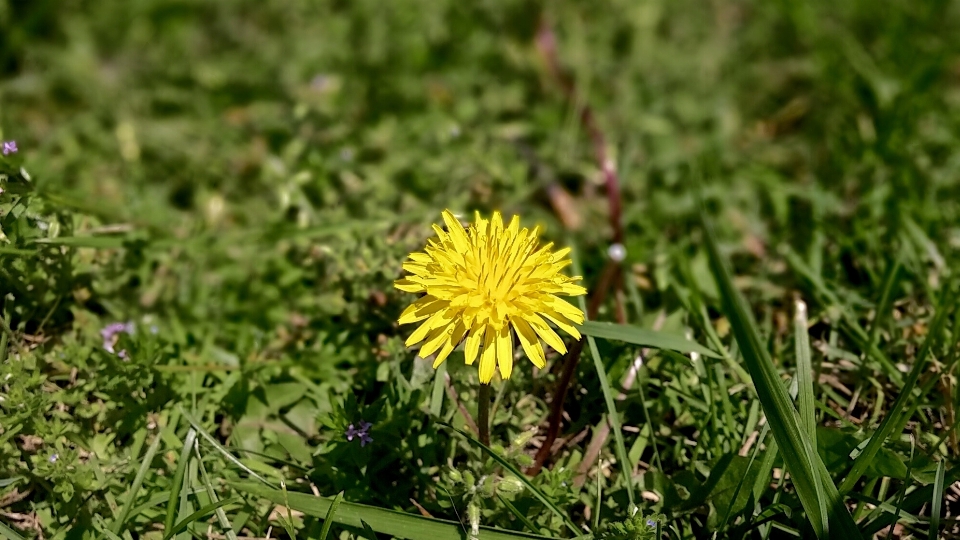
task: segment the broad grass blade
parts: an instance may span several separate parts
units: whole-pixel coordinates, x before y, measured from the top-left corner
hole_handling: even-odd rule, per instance
[[[860,538],[860,534],[812,443],[802,430],[799,417],[765,346],[747,303],[735,286],[727,262],[719,252],[712,228],[705,215],[701,213],[711,267],[722,297],[723,308],[728,318],[755,387],[762,407],[809,521],[818,538]]]
[[[707,357],[720,358],[718,353],[698,343],[691,341],[680,335],[646,329],[631,325],[594,321],[586,321],[577,327],[583,335],[612,340],[616,340],[647,347],[671,350],[683,353],[695,352]]]
[[[362,522],[368,523],[373,530],[379,533],[414,540],[462,540],[464,536],[462,524],[452,521],[435,519],[349,502],[342,502],[332,520],[343,525],[362,528]],[[228,482],[234,488],[241,492],[263,498],[277,504],[288,504],[291,509],[296,510],[313,517],[324,518],[328,513],[333,501],[329,499],[308,494],[292,492],[283,493],[279,490],[248,481]],[[544,540],[548,537],[481,527],[481,539],[486,540],[515,540],[519,539]]]

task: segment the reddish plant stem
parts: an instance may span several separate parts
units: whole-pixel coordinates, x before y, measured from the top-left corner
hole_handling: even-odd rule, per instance
[[[451,383],[451,379],[449,373],[445,373],[445,386],[447,393],[450,398],[457,406],[465,421],[466,426],[475,434],[479,436],[480,431],[475,421],[461,401],[456,390]]]
[[[622,208],[618,177],[614,161],[607,153],[606,140],[596,121],[591,109],[585,105],[580,107],[579,114],[580,120],[591,140],[595,156],[604,178],[608,200],[610,225],[612,230],[614,244],[622,244],[624,239],[622,223]],[[554,394],[546,437],[536,455],[534,464],[525,471],[530,476],[537,474],[550,457],[553,445],[559,435],[565,397],[571,385],[576,368],[583,350],[583,339],[572,345],[565,357],[561,373]],[[574,79],[560,67],[555,34],[544,18],[537,33],[536,44],[551,78],[557,82],[567,99],[572,103],[578,103]],[[622,270],[618,261],[609,259],[590,298],[587,313],[587,319],[594,319],[611,286],[615,287],[616,318],[622,325],[626,319],[621,290]]]
[[[613,233],[613,242],[622,244],[624,239],[622,223],[622,209],[618,176],[615,163],[607,152],[606,139],[602,131],[598,126],[591,108],[586,105],[582,105],[579,112],[580,120],[591,140],[596,160],[603,174],[608,199],[610,227]],[[567,99],[574,104],[578,103],[575,83],[573,79],[560,65],[555,34],[545,18],[541,20],[536,41],[537,47],[551,77],[557,82]]]
[[[552,447],[558,436],[562,420],[565,397],[572,382],[574,373],[583,349],[584,340],[582,339],[571,344],[565,357],[561,373],[554,394],[546,437],[539,449],[534,459],[534,464],[527,469],[526,473],[531,476],[536,475],[550,457]],[[594,319],[606,296],[611,284],[619,272],[619,267],[614,261],[609,261],[601,274],[594,292],[587,307],[587,319]]]

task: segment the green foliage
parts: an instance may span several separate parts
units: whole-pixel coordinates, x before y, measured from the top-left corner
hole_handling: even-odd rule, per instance
[[[121,2],[0,0],[0,142],[15,140],[19,150],[0,157],[0,535],[15,538],[108,539],[222,537],[466,537],[475,517],[480,537],[711,538],[812,537],[831,518],[869,538],[891,526],[914,538],[956,534],[952,485],[958,481],[956,267],[960,217],[959,10],[951,1],[763,2],[759,0],[604,0],[586,3],[428,1],[128,0]],[[456,351],[439,373],[408,349],[395,319],[413,298],[392,288],[406,254],[422,248],[442,210],[516,213],[543,227],[545,240],[575,246],[587,287],[595,291],[612,238],[604,179],[578,107],[588,104],[619,173],[626,258],[620,269],[624,287],[601,302],[572,385],[551,459],[538,475],[517,479],[540,447],[563,357],[551,354],[543,371],[519,361],[510,381],[495,385],[490,452],[445,426],[467,432],[476,410],[476,370]],[[568,100],[543,59],[547,27],[578,92]],[[716,236],[710,244],[700,226],[699,194]],[[833,515],[816,505],[818,483],[836,502]],[[101,331],[118,322],[126,329],[105,339]],[[370,442],[354,434],[365,421]]]
[[[594,534],[593,538],[597,540],[652,540],[657,538],[660,524],[666,520],[664,516],[656,514],[648,516],[644,516],[642,512],[637,511],[630,517],[622,522],[611,522],[603,526]]]

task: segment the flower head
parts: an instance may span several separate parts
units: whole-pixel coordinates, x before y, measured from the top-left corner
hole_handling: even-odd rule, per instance
[[[6,141],[2,142],[2,154],[7,155],[18,152],[17,143],[11,140],[12,141]]]
[[[352,441],[356,438],[359,438],[361,446],[362,447],[373,441],[372,437],[369,435],[368,431],[372,425],[370,422],[361,421],[359,429],[355,428],[354,424],[350,424],[347,429],[345,434],[347,441]]]
[[[103,342],[103,348],[111,353],[115,353],[114,347],[118,341],[120,333],[124,333],[131,335],[136,331],[133,322],[117,322],[109,324],[100,331]],[[126,351],[121,351],[120,358],[126,358]]]
[[[564,343],[548,322],[580,340],[576,325],[584,321],[583,312],[556,295],[583,295],[587,291],[575,282],[583,278],[565,276],[560,271],[571,262],[565,258],[570,248],[552,252],[553,243],[542,246],[538,243],[539,228],[521,228],[515,215],[505,227],[500,212],[495,212],[490,220],[484,219],[477,213],[473,223],[466,230],[448,209],[442,215],[447,231],[434,224],[437,239],[429,241],[423,253],[413,253],[403,266],[411,275],[394,283],[397,289],[413,293],[427,293],[402,312],[399,321],[400,325],[424,321],[407,339],[406,345],[411,346],[423,341],[419,354],[423,358],[438,351],[433,367],[439,366],[465,337],[465,362],[471,366],[479,356],[480,383],[490,383],[498,366],[502,379],[508,379],[512,373],[515,333],[524,352],[537,367],[544,367],[546,362],[541,339],[560,353],[567,352]]]

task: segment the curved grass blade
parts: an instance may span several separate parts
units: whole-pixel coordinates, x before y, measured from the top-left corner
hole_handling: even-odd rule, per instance
[[[123,526],[129,516],[134,504],[137,499],[137,494],[150,467],[153,459],[159,448],[162,438],[157,436],[147,451],[144,457],[128,493],[125,503],[119,515],[110,528],[109,531],[115,534],[120,534]]]
[[[414,540],[462,540],[464,536],[461,523],[437,519],[343,501],[331,520],[342,525],[363,529],[363,522],[368,523],[373,530],[382,534]],[[265,499],[276,504],[287,504],[289,508],[313,517],[324,518],[328,513],[333,500],[322,497],[317,497],[311,494],[292,492],[283,493],[279,490],[248,481],[238,481],[227,483],[239,491]],[[548,540],[548,537],[481,526],[481,539],[486,540]]]
[[[798,414],[784,387],[778,372],[765,346],[747,303],[735,286],[727,262],[720,253],[710,223],[702,210],[701,219],[712,270],[721,294],[724,311],[728,318],[773,434],[788,469],[792,476],[794,486],[806,512],[808,520],[819,538],[861,538],[860,534],[812,443],[803,432]]]
[[[238,498],[231,498],[212,503],[201,508],[186,517],[175,525],[172,529],[166,530],[162,540],[170,540],[172,537],[186,529],[190,524],[199,520],[213,513],[224,506],[242,501]]]
[[[206,493],[212,503],[216,503],[219,499],[212,482],[207,474],[199,448],[196,444],[194,450],[197,458],[197,462]],[[222,507],[214,510],[221,528],[225,531],[225,536],[227,540],[239,540],[234,530]]]
[[[468,434],[448,424],[440,423],[458,433],[474,445],[479,447],[488,455],[512,474],[542,503],[552,512],[563,520],[568,529],[575,535],[579,535],[581,531],[577,527],[567,515],[551,500],[539,489],[527,480],[526,476],[517,469],[498,454],[482,443]]]
[[[521,512],[508,500],[498,493],[497,494],[498,500],[516,517],[521,521],[528,530],[535,534],[538,533],[537,527]]]
[[[336,495],[329,508],[324,518],[324,522],[320,533],[319,540],[326,540],[332,525],[334,516],[335,516],[339,507],[343,500],[344,491],[342,491]]]
[[[683,353],[697,353],[707,357],[720,358],[718,353],[698,343],[691,341],[680,335],[646,329],[632,325],[595,321],[586,321],[577,327],[583,335],[605,339],[621,341],[647,347],[672,350]]]
[[[181,406],[178,404],[178,408],[181,413],[188,421],[200,436],[204,438],[209,443],[225,457],[229,461],[251,476],[271,487],[271,483],[244,464],[231,453],[202,427],[198,421]]]

